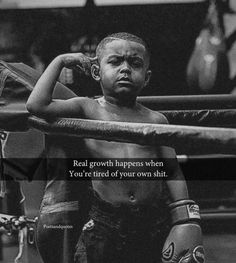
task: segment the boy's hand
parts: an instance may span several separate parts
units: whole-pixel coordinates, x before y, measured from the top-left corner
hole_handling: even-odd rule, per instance
[[[91,66],[92,64],[97,62],[97,57],[91,58],[87,56],[86,56],[82,53],[70,53],[68,54],[64,54],[59,56],[61,57],[63,64],[63,66],[67,68],[79,70],[81,73],[81,71],[88,76],[91,75]]]

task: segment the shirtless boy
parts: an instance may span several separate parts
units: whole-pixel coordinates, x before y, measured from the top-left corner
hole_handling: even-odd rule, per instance
[[[93,200],[88,222],[84,227],[77,246],[76,258],[77,262],[122,263],[127,262],[150,262],[193,263],[204,262],[204,255],[201,238],[201,229],[198,223],[200,218],[198,208],[193,201],[189,200],[186,184],[176,159],[175,151],[170,147],[145,146],[129,143],[110,142],[91,139],[83,139],[88,158],[163,158],[168,180],[93,180]],[[96,58],[89,58],[80,53],[64,54],[55,58],[45,71],[37,83],[27,102],[27,109],[33,114],[43,118],[52,117],[69,117],[111,121],[167,124],[166,118],[159,113],[148,109],[137,103],[136,99],[140,91],[148,84],[151,74],[149,67],[150,55],[146,43],[138,37],[127,33],[116,33],[103,39],[98,46],[96,52]],[[55,83],[63,67],[76,67],[88,73],[91,69],[91,76],[100,83],[104,96],[96,100],[88,98],[78,97],[66,100],[53,100],[52,95]],[[163,246],[163,234],[165,227],[165,189],[167,189],[172,227],[164,245],[163,251],[161,254],[161,246]]]

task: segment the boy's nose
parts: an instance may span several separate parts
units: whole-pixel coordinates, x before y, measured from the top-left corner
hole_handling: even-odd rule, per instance
[[[120,72],[123,73],[131,73],[130,65],[126,62],[124,62],[121,67],[121,68]]]

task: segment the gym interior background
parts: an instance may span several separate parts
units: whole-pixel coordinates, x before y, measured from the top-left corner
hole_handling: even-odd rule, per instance
[[[142,37],[149,43],[151,52],[151,67],[153,74],[150,86],[142,92],[143,96],[210,94],[234,94],[236,86],[236,0],[217,0],[217,20],[213,11],[209,17],[209,5],[215,1],[172,1],[165,1],[149,4],[144,1],[135,1],[135,5],[128,0],[126,4],[115,1],[117,5],[97,5],[97,1],[77,1],[84,2],[84,6],[69,6],[70,1],[66,0],[66,6],[43,6],[35,1],[35,6],[17,6],[17,1],[1,0],[0,5],[0,59],[9,62],[23,62],[42,72],[52,59],[59,54],[69,52],[83,52],[93,57],[96,45],[100,39],[110,33],[124,31],[136,34]],[[192,198],[199,202],[202,208],[209,211],[218,211],[226,213],[226,216],[216,220],[212,219],[204,222],[203,227],[208,256],[207,263],[217,262],[222,263],[234,262],[236,241],[235,226],[235,218],[228,216],[236,211],[236,182],[234,178],[236,171],[233,159],[220,157],[220,159],[200,159],[181,163],[182,167],[186,175],[194,172],[197,180],[198,174],[205,174],[208,180],[188,182]],[[214,85],[208,87],[191,85],[188,74],[190,59],[204,60],[204,52],[210,52],[214,60],[214,64],[208,64],[212,67],[211,75],[214,79]],[[61,81],[79,95],[92,97],[101,94],[99,86],[86,77],[71,70],[65,70],[61,75]],[[220,37],[221,45],[219,49],[210,50],[212,46],[208,44],[196,46],[198,37]],[[0,262],[10,262],[12,256],[11,249],[16,250],[16,243],[8,246],[11,242],[5,239],[4,250],[1,249]],[[193,53],[198,48],[202,48],[202,57],[193,58]],[[201,35],[202,30],[210,27],[212,35],[205,36]],[[12,213],[10,206],[0,205],[2,211]],[[225,174],[230,180],[224,180]]]

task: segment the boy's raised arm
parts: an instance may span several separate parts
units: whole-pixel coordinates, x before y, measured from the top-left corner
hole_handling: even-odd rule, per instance
[[[68,117],[72,116],[80,110],[81,110],[78,100],[83,100],[78,97],[66,100],[53,100],[52,96],[56,82],[57,81],[63,67],[71,68],[75,68],[82,71],[86,74],[90,74],[91,63],[97,59],[95,58],[90,58],[86,56],[81,53],[73,53],[69,54],[65,54],[57,56],[49,65],[37,82],[32,92],[27,101],[26,106],[28,111],[33,114],[40,117]]]

